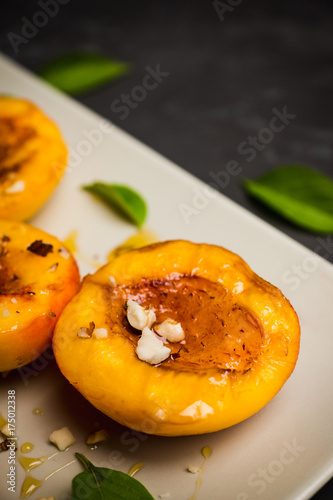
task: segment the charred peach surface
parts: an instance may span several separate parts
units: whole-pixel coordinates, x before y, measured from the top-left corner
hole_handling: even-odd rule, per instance
[[[91,276],[86,277],[80,292],[66,309],[56,327],[53,344],[57,362],[63,374],[94,406],[119,422],[136,430],[162,435],[182,435],[212,432],[235,424],[254,414],[275,396],[293,371],[299,352],[300,330],[297,315],[288,301],[278,289],[255,274],[240,257],[221,247],[184,241],[171,241],[152,245],[122,254]],[[138,359],[137,348],[141,333],[129,324],[127,313],[128,300],[142,306],[142,312],[153,311],[156,319],[150,330],[158,333],[158,325],[168,323],[180,325],[184,334],[179,342],[171,342],[159,337],[171,353],[158,365]],[[101,338],[93,333],[95,329],[108,332]],[[143,329],[145,338],[150,331],[147,327]]]
[[[0,97],[0,219],[27,220],[42,206],[58,183],[64,172],[67,161],[67,150],[56,125],[45,116],[35,105],[28,101],[9,97]]]
[[[6,371],[20,367],[34,360],[50,343],[53,330],[62,310],[78,291],[80,279],[77,266],[73,258],[58,239],[42,231],[22,222],[0,220],[0,371]]]

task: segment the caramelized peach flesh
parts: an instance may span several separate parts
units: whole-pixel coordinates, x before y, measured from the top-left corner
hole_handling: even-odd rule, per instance
[[[56,323],[63,309],[78,290],[80,279],[77,266],[73,258],[58,239],[40,230],[22,222],[0,220],[0,371],[6,371],[23,366],[37,357],[50,344],[53,331]]]
[[[161,435],[181,435],[211,432],[236,424],[258,411],[276,395],[293,371],[299,351],[300,329],[297,315],[289,302],[278,289],[255,274],[240,257],[221,247],[178,240],[155,244],[122,254],[92,275],[85,278],[80,291],[63,313],[56,327],[53,344],[57,362],[63,374],[92,404],[115,420],[134,429]],[[154,310],[157,325],[169,318],[181,324],[186,337],[179,342],[163,342],[171,351],[168,359],[154,365],[137,358],[136,349],[141,332],[130,326],[127,317],[127,303],[129,299],[136,301],[140,306]],[[91,327],[107,330],[105,338],[79,338],[78,330]]]
[[[2,96],[0,100],[0,219],[27,220],[45,203],[60,180],[65,170],[67,162],[67,149],[57,126],[40,110],[32,103],[26,100]]]

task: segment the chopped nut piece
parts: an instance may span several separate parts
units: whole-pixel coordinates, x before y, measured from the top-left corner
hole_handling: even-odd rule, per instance
[[[104,431],[103,429],[91,434],[90,434],[86,440],[86,444],[91,445],[103,442],[107,440],[109,436],[109,434],[105,429]]]
[[[199,473],[201,469],[199,467],[195,466],[189,466],[187,469],[187,471],[193,474],[197,474]]]
[[[6,189],[6,192],[10,194],[15,193],[23,192],[25,189],[25,183],[23,180],[19,180]]]
[[[48,272],[52,272],[56,271],[56,268],[57,270],[59,264],[57,263],[53,264],[48,270]]]
[[[4,436],[9,437],[11,436],[11,432],[10,432],[8,427],[8,423],[6,423],[6,424],[2,426],[1,431],[1,432]]]
[[[62,247],[59,250],[59,252],[63,258],[68,259],[70,257],[70,253],[69,252],[66,248]]]
[[[107,338],[108,334],[108,332],[106,328],[98,328],[93,331],[92,336],[97,339]]]
[[[185,335],[181,324],[169,318],[154,327],[154,329],[158,334],[166,339],[171,342],[178,342],[185,339]]]
[[[48,253],[54,252],[53,251],[53,245],[47,243],[43,243],[42,240],[37,240],[27,247],[27,250],[37,255],[44,257],[48,255]]]
[[[109,281],[114,288],[118,285],[117,284],[115,278],[113,276],[109,276]]]
[[[156,321],[156,315],[152,310],[146,309],[140,306],[137,302],[132,300],[127,300],[127,318],[131,326],[139,330],[142,330],[146,327],[150,328],[152,324]]]
[[[172,350],[163,345],[163,341],[158,339],[153,332],[148,327],[144,327],[136,348],[136,353],[139,359],[147,362],[151,364],[158,364],[160,363],[169,357],[171,351]]]
[[[159,493],[159,498],[161,499],[165,499],[170,497],[170,493],[168,492],[160,494]]]
[[[2,311],[1,316],[4,318],[11,316],[11,315],[10,311],[6,308],[5,307]]]
[[[88,328],[82,327],[81,327],[78,332],[77,335],[78,337],[83,338],[89,338],[91,337],[91,333],[88,333]]]
[[[55,444],[60,451],[63,451],[69,447],[75,442],[75,438],[71,432],[67,427],[64,427],[51,433],[50,437],[49,438],[52,443]]]
[[[88,328],[84,327],[81,327],[78,332],[78,337],[83,338],[90,338],[95,328],[95,324],[94,322],[90,322]]]
[[[147,320],[147,327],[150,328],[156,320],[156,316],[153,310],[149,309],[148,311]]]

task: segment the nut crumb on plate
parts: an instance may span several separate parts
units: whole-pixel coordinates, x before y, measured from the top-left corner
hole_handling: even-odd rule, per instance
[[[107,440],[109,436],[109,434],[106,430],[102,429],[101,429],[89,435],[87,439],[86,440],[86,444],[90,445],[97,444],[103,442]]]
[[[75,443],[75,439],[68,427],[63,427],[62,429],[56,430],[52,432],[49,438],[52,443],[55,444],[60,451],[63,451]]]
[[[187,469],[187,471],[193,474],[197,474],[199,473],[201,469],[199,467],[195,466],[189,466]]]
[[[11,431],[9,431],[8,424],[7,422],[6,424],[2,426],[1,431],[1,432],[4,436],[9,437],[11,436]]]

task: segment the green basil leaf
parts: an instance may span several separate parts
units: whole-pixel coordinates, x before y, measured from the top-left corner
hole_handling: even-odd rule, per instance
[[[87,186],[83,186],[84,189],[97,196],[110,206],[118,211],[133,223],[139,227],[141,227],[145,220],[147,213],[147,205],[141,196],[132,189],[126,186],[114,184],[108,184],[97,182]]]
[[[101,55],[87,53],[85,54],[76,54],[65,56],[52,62],[40,71],[40,76],[46,80],[51,84],[64,92],[71,94],[77,94],[97,87],[107,82],[112,81],[129,73],[130,64],[115,60],[111,60]]]
[[[124,473],[112,469],[95,467],[88,459],[81,454],[75,453],[76,457],[83,463],[87,470],[75,476],[72,482],[72,495],[71,500],[80,500],[82,499],[89,500],[154,500],[146,488],[140,482]]]
[[[330,179],[310,168],[297,165],[290,165],[280,167],[255,180],[245,180],[244,185],[247,192],[251,195],[267,205],[286,218],[297,225],[314,232],[323,233],[333,233],[333,183]]]

